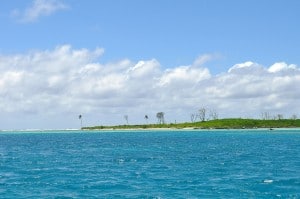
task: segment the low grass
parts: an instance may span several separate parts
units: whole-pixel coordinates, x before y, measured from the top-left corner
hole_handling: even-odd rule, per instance
[[[133,125],[126,125],[106,126],[102,126],[84,127],[81,129],[85,130],[116,129],[141,129],[164,128],[170,128],[181,129],[185,128],[204,129],[242,129],[265,128],[295,128],[300,127],[300,119],[292,119],[270,120],[248,119],[232,118],[227,119],[220,119],[207,121],[190,123],[186,122],[187,123],[169,124],[155,124]]]

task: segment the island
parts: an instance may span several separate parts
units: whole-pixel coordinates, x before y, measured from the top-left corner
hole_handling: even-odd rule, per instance
[[[167,123],[151,124],[126,125],[106,126],[102,126],[82,127],[82,130],[116,130],[114,129],[120,130],[125,129],[123,130],[130,129],[246,129],[267,128],[271,130],[278,128],[300,128],[300,119],[286,119],[274,120],[252,119],[230,118],[224,119],[218,119],[206,121],[193,122],[177,123],[171,123],[165,124]]]

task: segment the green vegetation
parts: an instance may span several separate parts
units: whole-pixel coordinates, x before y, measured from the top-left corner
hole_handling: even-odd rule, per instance
[[[270,120],[248,119],[239,119],[233,118],[235,119],[219,119],[207,121],[189,123],[167,124],[155,124],[133,125],[129,125],[107,126],[103,126],[85,127],[81,128],[84,130],[117,129],[142,129],[163,128],[168,128],[181,129],[185,128],[202,129],[241,129],[264,128],[295,128],[300,127],[300,119],[290,119]]]

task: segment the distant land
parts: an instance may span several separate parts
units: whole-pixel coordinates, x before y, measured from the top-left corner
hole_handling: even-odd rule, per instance
[[[97,130],[132,129],[162,129],[166,128],[173,129],[184,129],[188,128],[193,129],[247,129],[264,128],[268,128],[272,130],[274,128],[300,128],[300,119],[289,119],[271,120],[251,119],[231,118],[226,119],[220,119],[205,121],[193,122],[179,123],[173,124],[175,123],[165,124],[152,124],[130,125],[103,126],[83,127],[82,130]]]

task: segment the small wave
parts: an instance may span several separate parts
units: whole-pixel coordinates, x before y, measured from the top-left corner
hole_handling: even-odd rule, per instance
[[[263,183],[268,184],[274,183],[272,182],[274,181],[270,179],[267,179],[263,180]]]

